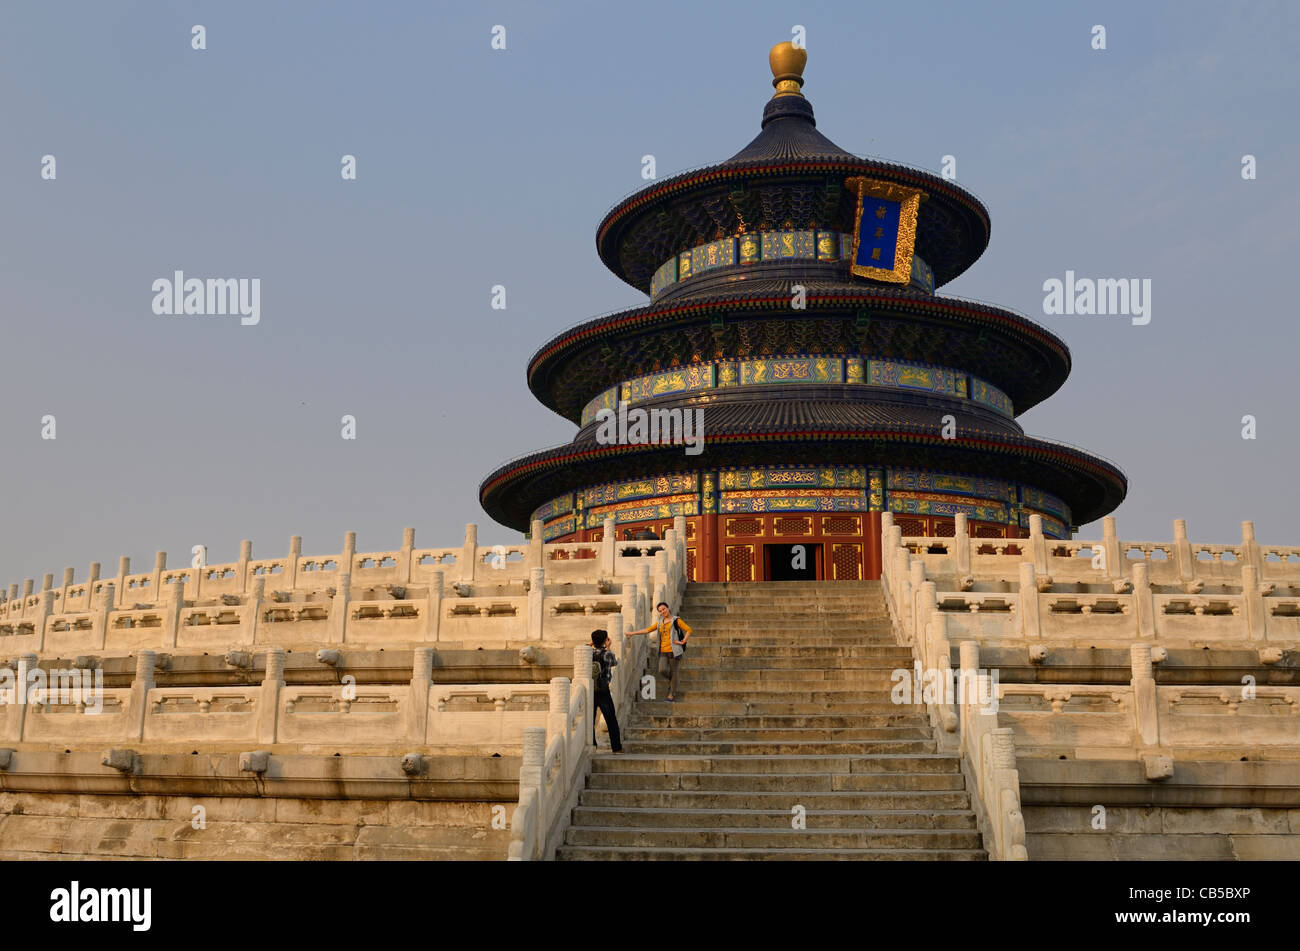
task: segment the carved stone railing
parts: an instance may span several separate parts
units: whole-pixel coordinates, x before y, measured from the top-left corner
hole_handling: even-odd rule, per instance
[[[520,798],[513,815],[509,858],[513,861],[550,860],[561,842],[578,798],[590,771],[594,717],[593,686],[590,675],[591,648],[579,645],[574,647],[574,680],[559,678],[552,681],[551,705],[546,727],[527,727],[524,731],[523,764],[520,770]],[[647,598],[643,592],[650,584],[651,575],[647,564],[637,568],[637,582],[624,586],[623,614],[610,616],[608,629],[618,661],[611,691],[617,715],[623,723],[630,716],[640,683],[640,675],[652,650],[649,637],[626,638],[625,630],[647,627],[654,604],[664,601],[675,611],[679,608],[686,586],[685,519],[680,517],[661,543],[663,550],[654,556],[653,593]],[[606,522],[605,538],[612,537],[612,524]],[[642,557],[625,561],[650,561]]]
[[[967,767],[975,782],[972,797],[978,799],[977,809],[985,814],[991,833],[990,857],[996,860],[1023,861],[1028,859],[1025,843],[1025,829],[1020,800],[1014,730],[997,727],[997,717],[988,715],[975,703],[965,702],[957,705],[960,712],[961,754],[967,761]],[[962,678],[976,680],[987,678],[979,669],[978,646],[967,640],[960,647]]]
[[[1041,516],[1031,516],[1029,537],[1013,539],[971,538],[964,514],[954,518],[954,537],[908,537],[901,542],[926,566],[926,577],[940,579],[953,590],[997,590],[999,585],[1017,582],[1023,563],[1032,566],[1037,583],[1049,590],[1054,586],[1081,586],[1118,592],[1137,586],[1141,579],[1159,588],[1172,587],[1190,594],[1217,587],[1289,589],[1292,597],[1300,596],[1300,546],[1262,546],[1256,542],[1253,522],[1242,522],[1242,541],[1238,544],[1190,543],[1184,519],[1174,521],[1172,542],[1124,541],[1117,537],[1114,517],[1103,518],[1103,537],[1098,541],[1052,539],[1043,536]]]
[[[568,643],[585,640],[593,627],[608,626],[609,616],[640,614],[658,589],[684,565],[684,518],[673,530],[677,539],[654,542],[655,555],[623,556],[639,543],[617,542],[611,518],[602,542],[542,545],[538,523],[527,546],[479,546],[476,525],[467,526],[465,545],[458,549],[415,549],[412,529],[406,529],[402,549],[357,554],[354,533],[347,533],[343,552],[330,556],[303,557],[296,535],[285,558],[254,561],[247,541],[238,562],[169,571],[161,551],[151,575],[131,575],[125,558],[115,579],[100,579],[98,564],[92,565],[90,581],[77,586],[68,568],[61,589],[53,588],[53,575],[45,575],[42,591],[34,594],[32,580],[0,606],[0,658],[22,654],[130,653],[143,649],[208,651],[281,645],[294,649],[330,644],[511,646],[531,642]],[[594,557],[559,558],[585,550]]]

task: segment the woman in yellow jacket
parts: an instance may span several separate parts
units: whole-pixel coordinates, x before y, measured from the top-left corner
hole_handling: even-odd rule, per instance
[[[667,604],[661,601],[656,607],[660,618],[645,629],[627,633],[627,636],[647,635],[658,629],[660,640],[658,674],[670,680],[667,701],[674,701],[678,686],[678,678],[680,663],[684,652],[685,644],[692,632],[691,628],[679,617],[672,615]]]

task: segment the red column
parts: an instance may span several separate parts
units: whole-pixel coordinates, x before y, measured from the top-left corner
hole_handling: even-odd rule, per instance
[[[881,512],[874,511],[867,513],[865,545],[866,580],[878,580],[881,576],[881,555],[882,531]]]

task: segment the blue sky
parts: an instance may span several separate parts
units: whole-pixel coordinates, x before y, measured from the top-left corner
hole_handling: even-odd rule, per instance
[[[518,537],[489,521],[476,502],[479,480],[507,458],[572,439],[573,426],[537,404],[525,386],[525,361],[560,328],[644,300],[604,269],[594,253],[595,225],[614,202],[641,186],[641,156],[653,153],[660,177],[729,157],[754,136],[771,89],[766,50],[804,25],[809,55],[805,88],[823,132],[845,149],[937,171],[945,154],[957,157],[957,180],[990,208],[994,235],[984,258],[941,292],[1020,310],[1067,340],[1075,368],[1061,391],[1019,419],[1028,432],[1082,446],[1116,461],[1130,476],[1130,495],[1117,514],[1122,539],[1169,539],[1172,518],[1186,517],[1193,540],[1232,542],[1251,518],[1262,542],[1299,544],[1296,308],[1291,278],[1300,249],[1297,122],[1298,5],[1287,3],[660,3],[5,3],[0,22],[0,312],[3,322],[0,579],[6,583],[99,560],[110,574],[123,553],[142,571],[160,548],[178,565],[201,543],[212,561],[233,560],[244,537],[259,556],[282,553],[295,532],[309,553],[336,551],[352,529],[362,550],[396,547],[407,524],[424,546],[457,544],[470,519],[488,544]],[[179,268],[193,276],[260,277],[262,322],[154,316],[151,283]],[[1080,276],[1150,278],[1152,322],[1043,315],[1043,282],[1069,269]],[[342,155],[357,156],[357,181],[340,179]],[[1256,155],[1258,180],[1242,181],[1242,155]],[[492,285],[507,287],[507,310],[489,308]],[[192,25],[207,27],[207,50],[190,49]],[[357,440],[340,439],[342,415],[357,417]],[[1258,439],[1241,439],[1241,417],[1256,416]],[[57,180],[40,179],[44,154],[56,156]],[[1106,26],[1107,50],[1090,48],[1093,25]],[[506,26],[507,49],[490,49],[495,24]],[[40,438],[44,415],[56,416],[57,439]]]

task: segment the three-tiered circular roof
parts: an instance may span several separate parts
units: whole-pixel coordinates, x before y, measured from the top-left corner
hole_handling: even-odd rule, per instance
[[[794,354],[858,356],[957,367],[1001,389],[1019,414],[1057,391],[1070,372],[1070,351],[1058,337],[1019,314],[986,304],[936,296],[921,289],[852,276],[846,259],[739,262],[691,274],[645,305],[591,320],[563,332],[544,345],[528,363],[528,385],[539,401],[577,424],[592,398],[637,376],[719,360],[760,359]],[[480,486],[481,505],[498,522],[523,530],[537,506],[579,487],[694,469],[787,464],[804,458],[821,464],[890,465],[1013,479],[1055,494],[1068,503],[1078,525],[1112,511],[1126,495],[1126,477],[1115,465],[1077,448],[1027,436],[1011,418],[981,409],[968,400],[859,383],[851,385],[746,386],[671,394],[638,405],[707,410],[706,456],[686,455],[681,445],[604,445],[588,423],[571,444],[524,456],[497,469]],[[799,91],[804,53],[784,44],[771,54],[777,94],[766,104],[760,134],[731,159],[652,184],[621,202],[605,216],[597,231],[597,253],[614,274],[646,293],[664,262],[715,240],[767,232],[855,233],[858,198],[845,180],[857,175],[922,190],[914,253],[933,269],[934,287],[956,278],[979,257],[989,242],[989,215],[977,198],[949,181],[920,170],[851,155],[817,131],[812,108]],[[951,414],[958,436],[946,439],[940,421]],[[794,285],[803,287],[804,308],[790,307]]]

